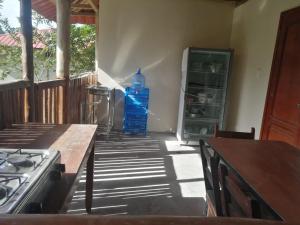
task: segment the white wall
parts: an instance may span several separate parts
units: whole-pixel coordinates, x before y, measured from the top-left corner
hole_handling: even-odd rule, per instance
[[[231,41],[231,47],[235,49],[235,54],[233,68],[233,72],[230,84],[230,103],[227,128],[233,130],[250,130],[251,125],[256,128],[256,136],[259,137],[263,114],[264,107],[270,72],[275,45],[280,15],[281,12],[300,5],[300,0],[251,0],[234,10],[234,14]]]
[[[183,50],[190,46],[210,48],[228,48],[230,45],[230,39],[233,13],[234,7],[233,3],[227,2],[208,0],[101,0],[99,15],[98,55],[99,81],[105,84],[122,89],[130,83],[130,77],[138,67],[141,67],[146,77],[147,86],[151,88],[150,103],[150,112],[149,129],[157,131],[176,131],[176,125],[178,112],[179,94],[181,74],[181,63]],[[122,112],[118,112],[119,123],[121,122]],[[122,98],[122,94],[118,93],[118,99]],[[122,103],[117,107],[122,108]]]

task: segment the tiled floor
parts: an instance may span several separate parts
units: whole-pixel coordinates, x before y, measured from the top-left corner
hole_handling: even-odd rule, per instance
[[[205,190],[202,169],[201,160],[198,148],[184,146],[180,146],[173,135],[152,133],[146,137],[132,136],[124,135],[118,132],[112,132],[110,136],[98,135],[96,141],[95,160],[93,204],[92,213],[102,215],[172,215],[195,216],[201,216],[205,215]],[[84,179],[85,174],[83,174],[81,183],[72,200],[68,213],[79,214],[85,214],[84,203]]]

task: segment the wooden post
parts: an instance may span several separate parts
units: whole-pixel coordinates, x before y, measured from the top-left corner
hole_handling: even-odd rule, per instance
[[[99,38],[100,34],[99,21],[99,12],[97,12],[96,15],[96,33],[95,48],[95,70],[98,77],[99,60]]]
[[[33,57],[32,24],[32,15],[31,0],[20,0],[20,10],[21,32],[22,55],[22,65],[23,79],[30,81],[30,87],[26,90],[28,90],[28,97],[26,100],[26,104],[28,108],[29,114],[29,118],[25,119],[25,121],[34,122],[35,120],[35,112],[34,89],[34,74]]]
[[[68,124],[69,98],[69,75],[70,53],[70,12],[71,12],[70,8],[71,4],[70,0],[56,0],[57,25],[57,37],[56,60],[57,60],[56,67],[57,79],[64,79],[65,81],[63,101],[64,102],[59,105],[63,105],[63,122]]]

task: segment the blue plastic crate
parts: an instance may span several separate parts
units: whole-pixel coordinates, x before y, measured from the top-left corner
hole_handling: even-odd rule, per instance
[[[148,107],[144,107],[131,105],[126,105],[125,110],[125,115],[128,114],[133,115],[131,114],[142,115],[147,115],[148,113]]]
[[[125,96],[124,117],[124,124],[123,129],[125,133],[138,134],[146,134],[147,129],[148,109],[149,93],[149,89],[147,88],[142,89],[138,91],[129,87],[127,88],[126,89]]]

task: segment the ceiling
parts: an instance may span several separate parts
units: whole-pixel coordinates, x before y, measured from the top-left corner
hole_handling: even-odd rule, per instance
[[[98,10],[99,6],[99,0],[71,0],[71,23],[93,24],[95,24],[95,19],[96,11]],[[47,18],[54,21],[56,20],[56,11],[55,0],[32,0],[32,8],[37,12]]]
[[[94,24],[96,19],[95,15],[99,8],[99,0],[70,0],[71,2],[71,23]],[[32,0],[32,8],[40,14],[49,19],[55,21],[56,19],[56,11],[55,0]],[[249,0],[217,0],[220,1],[228,1],[235,2],[237,6],[242,4]]]

